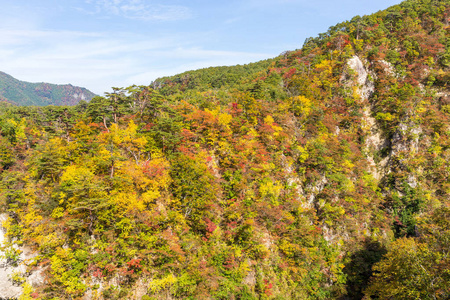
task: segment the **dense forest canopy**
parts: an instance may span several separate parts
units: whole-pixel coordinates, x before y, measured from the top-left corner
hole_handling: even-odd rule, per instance
[[[24,285],[23,299],[80,299],[84,297],[110,299],[321,299],[448,299],[450,295],[450,122],[450,94],[448,89],[450,74],[450,1],[409,0],[382,11],[338,24],[316,38],[307,39],[302,49],[286,52],[273,59],[243,66],[202,69],[156,80],[149,86],[114,88],[111,92],[75,106],[20,107],[0,103],[0,207],[9,217],[3,225],[7,230],[8,244],[3,248],[9,261],[18,261],[20,249],[13,245],[25,246],[36,252],[34,258],[26,261],[29,273],[17,274],[13,280]],[[45,279],[44,284],[33,286],[26,280],[30,272],[40,272]]]

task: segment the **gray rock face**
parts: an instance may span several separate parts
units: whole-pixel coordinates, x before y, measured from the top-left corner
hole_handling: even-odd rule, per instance
[[[375,92],[375,85],[373,79],[376,78],[376,74],[364,66],[364,64],[359,57],[355,55],[347,62],[348,66],[356,73],[356,90],[361,99],[360,100],[363,105],[363,129],[368,133],[365,146],[367,150],[367,160],[369,165],[369,169],[371,173],[376,180],[380,180],[385,172],[385,169],[388,162],[388,157],[378,163],[374,162],[373,151],[378,151],[387,145],[388,141],[382,136],[382,131],[379,127],[375,118],[372,116],[373,112],[369,100],[370,96]]]
[[[17,298],[21,295],[22,291],[22,287],[13,283],[11,279],[12,274],[17,271],[17,267],[12,266],[8,260],[4,258],[5,253],[0,250],[0,298],[5,299]],[[0,246],[3,246],[5,239],[6,230],[0,226]],[[7,219],[7,215],[3,214],[0,217],[0,224]]]
[[[347,63],[350,68],[354,70],[357,74],[358,91],[362,99],[363,100],[367,100],[374,91],[375,90],[375,86],[373,81],[369,80],[369,73],[367,69],[365,68],[363,63],[359,57],[355,55],[350,59],[349,59]],[[374,74],[370,75],[374,76]]]
[[[0,299],[17,299],[22,293],[23,289],[21,285],[13,282],[12,278],[13,274],[20,274],[20,276],[25,277],[27,282],[32,286],[36,287],[44,283],[44,278],[42,275],[42,269],[39,269],[30,273],[27,273],[27,262],[33,259],[36,254],[27,247],[15,247],[20,253],[18,261],[14,264],[9,260],[5,258],[5,253],[0,249]],[[6,239],[6,230],[1,225],[9,217],[5,214],[1,214],[0,217],[0,247],[4,246]]]
[[[410,152],[414,153],[417,152],[419,143],[419,137],[423,130],[417,125],[411,122],[409,124],[405,123],[400,123],[397,129],[392,138],[392,155],[397,155],[401,152]]]

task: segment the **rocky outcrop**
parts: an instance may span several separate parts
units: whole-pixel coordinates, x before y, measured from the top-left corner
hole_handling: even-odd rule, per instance
[[[30,273],[27,272],[27,263],[31,261],[35,255],[28,247],[18,247],[14,245],[12,248],[18,253],[20,253],[18,259],[15,261],[7,256],[7,249],[5,249],[6,239],[6,229],[2,226],[0,226],[0,299],[17,299],[22,293],[23,289],[21,283],[14,280],[15,275],[23,278],[26,277],[26,282],[32,286],[38,286],[44,284],[44,279],[42,275],[42,270],[38,270]],[[7,220],[8,216],[5,214],[0,214],[0,225]]]
[[[419,137],[423,130],[417,125],[410,121],[406,120],[398,125],[396,130],[390,139],[386,138],[373,115],[373,110],[370,101],[370,97],[375,90],[373,79],[376,79],[376,74],[366,67],[358,56],[353,56],[347,63],[348,67],[353,70],[356,74],[353,82],[347,82],[347,85],[356,84],[356,91],[360,97],[359,100],[363,106],[363,116],[362,129],[367,133],[365,142],[366,156],[369,163],[369,169],[376,180],[381,180],[384,175],[390,172],[389,165],[389,161],[400,157],[403,153],[412,154],[417,153],[419,146]],[[377,62],[383,67],[382,71],[391,76],[395,76],[395,71],[391,64],[383,60]],[[374,158],[374,154],[384,149],[389,149],[387,155],[376,162]],[[415,176],[410,174],[406,182],[410,187],[415,188],[417,185],[417,180]],[[405,158],[399,160],[400,166]]]
[[[364,62],[356,55],[348,60],[347,65],[356,74],[353,82],[348,82],[347,85],[356,85],[356,91],[360,98],[357,100],[363,105],[362,129],[367,133],[365,143],[366,153],[369,169],[374,178],[379,181],[385,173],[389,157],[384,158],[380,161],[376,162],[374,158],[374,153],[388,146],[389,142],[383,135],[383,133],[376,120],[373,116],[373,110],[369,100],[375,89],[374,79],[376,78],[376,74],[365,67]]]
[[[20,296],[22,292],[22,287],[18,284],[14,283],[12,279],[13,274],[17,271],[17,267],[14,266],[12,261],[6,257],[6,251],[0,250],[0,299],[12,299],[16,298]],[[4,247],[6,236],[6,230],[2,227],[0,227],[0,247]],[[8,215],[2,214],[0,217],[0,222],[6,221]]]
[[[368,100],[375,90],[375,86],[373,80],[370,79],[369,74],[374,79],[374,74],[370,72],[365,67],[363,63],[359,57],[355,55],[350,59],[349,59],[347,63],[350,68],[356,73],[356,77],[357,89],[362,101]]]
[[[397,128],[393,136],[391,141],[392,145],[391,155],[395,156],[402,152],[417,153],[418,149],[419,137],[422,132],[420,127],[412,123],[409,124],[405,123],[400,123]]]

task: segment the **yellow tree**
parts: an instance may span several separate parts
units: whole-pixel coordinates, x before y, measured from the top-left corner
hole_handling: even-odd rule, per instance
[[[60,184],[60,205],[67,208],[69,213],[70,214],[75,217],[73,224],[77,226],[87,224],[89,234],[92,235],[97,214],[97,212],[108,206],[106,188],[99,179],[99,178],[94,175],[92,171],[87,168],[73,165],[68,167],[67,168],[61,177]],[[80,220],[81,224],[77,221]]]

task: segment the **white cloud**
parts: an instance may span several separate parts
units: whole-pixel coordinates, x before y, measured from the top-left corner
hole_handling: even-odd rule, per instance
[[[143,35],[124,33],[117,33],[113,35],[97,32],[88,33],[75,31],[25,30],[0,30],[0,62],[1,70],[21,80],[33,82],[47,82],[61,84],[69,83],[87,88],[98,94],[109,91],[112,86],[124,87],[134,84],[148,84],[153,80],[161,76],[174,75],[184,71],[213,66],[241,64],[268,58],[271,54],[228,51],[215,51],[193,46],[192,37],[175,35],[158,38],[151,38]]]
[[[190,9],[184,6],[176,5],[164,5],[143,0],[89,0],[85,2],[95,8],[95,12],[99,14],[107,14],[124,17],[130,19],[148,21],[171,21],[185,19],[192,17]]]

